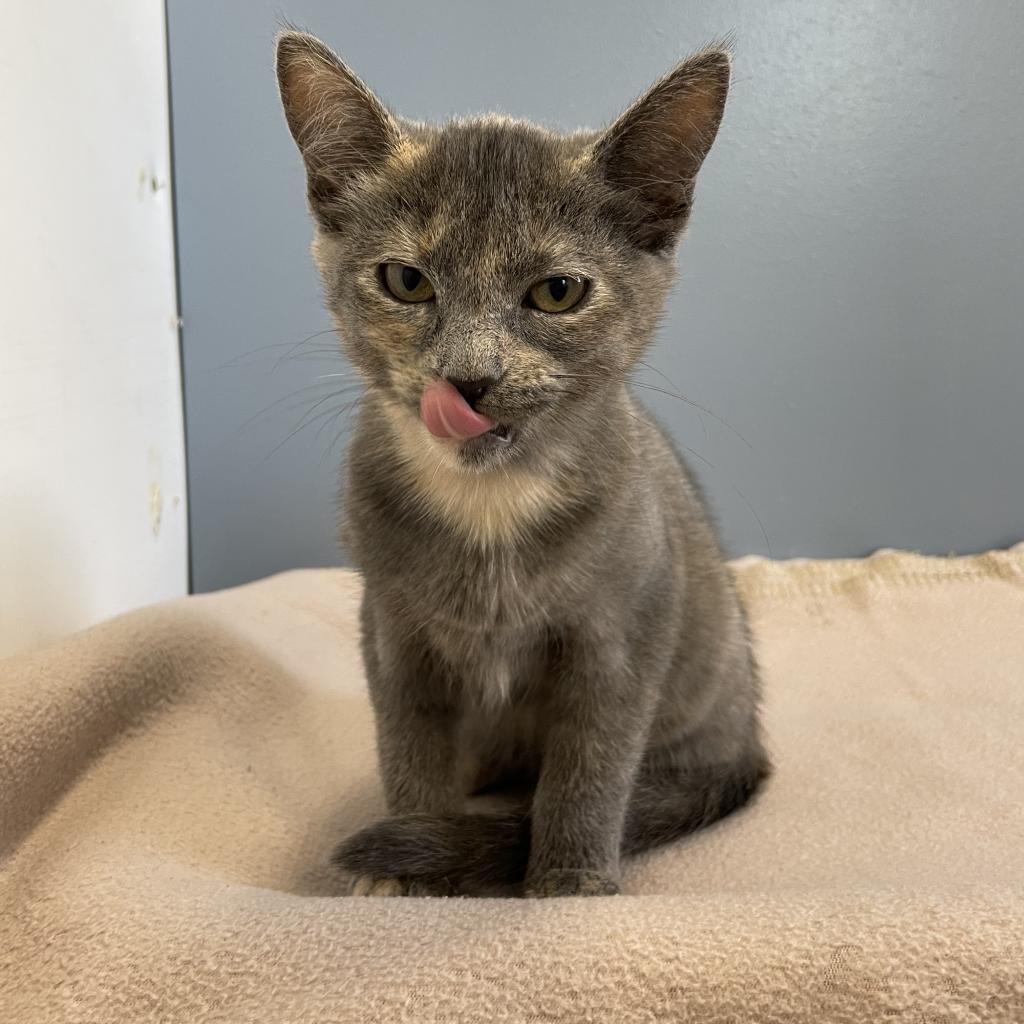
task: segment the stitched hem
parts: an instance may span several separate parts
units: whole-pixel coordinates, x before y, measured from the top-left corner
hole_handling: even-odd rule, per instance
[[[882,549],[863,559],[798,559],[775,561],[751,555],[734,561],[731,565],[739,591],[745,599],[777,598],[828,595],[853,587],[894,586],[929,586],[947,582],[992,579],[1024,585],[1024,541],[1005,551],[992,551],[970,556],[926,556],[910,552]]]

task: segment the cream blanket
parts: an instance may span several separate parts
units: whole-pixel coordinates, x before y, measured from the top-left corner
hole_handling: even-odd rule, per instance
[[[549,901],[337,898],[339,880],[325,864],[337,839],[382,812],[355,631],[359,579],[346,571],[301,571],[235,590],[145,609],[73,637],[60,646],[0,664],[0,1021],[7,1022],[263,1021],[630,1022],[1014,1022],[1024,1022],[1024,557],[1023,545],[1009,552],[946,560],[883,552],[865,561],[773,563],[747,559],[735,568],[753,620],[766,680],[766,723],[778,771],[756,805],[700,835],[630,865],[622,897]]]

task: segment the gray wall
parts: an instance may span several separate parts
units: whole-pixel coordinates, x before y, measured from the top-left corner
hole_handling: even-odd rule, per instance
[[[1024,536],[1024,200],[1024,5],[1005,3],[824,4],[817,0],[787,2],[521,3],[356,3],[168,0],[194,579],[197,591],[232,584],[288,567],[334,563],[338,468],[347,421],[328,374],[344,371],[327,335],[293,346],[327,327],[310,261],[302,170],[277,106],[270,47],[280,13],[325,37],[393,106],[417,119],[496,109],[563,127],[603,123],[681,55],[716,35],[735,31],[736,79],[723,130],[703,173],[678,287],[651,364],[716,417],[656,392],[644,393],[681,442],[694,451],[731,551],[816,556],[859,555],[885,545],[948,553],[1003,545]],[[649,370],[643,379],[669,390],[665,380]]]

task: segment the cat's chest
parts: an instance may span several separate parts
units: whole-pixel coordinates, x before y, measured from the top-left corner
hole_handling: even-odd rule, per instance
[[[497,634],[520,632],[542,624],[550,613],[551,594],[546,575],[513,552],[493,552],[457,549],[440,552],[438,558],[430,559],[423,577],[431,600],[423,610],[439,628],[449,627],[456,631]]]
[[[463,698],[471,705],[498,708],[519,698],[524,691],[531,688],[543,670],[545,647],[541,635],[532,631],[490,633],[473,631],[461,632],[448,628],[435,631],[432,640],[460,684]]]
[[[535,674],[543,658],[550,615],[545,602],[546,590],[542,583],[528,573],[505,564],[481,564],[474,568],[468,565],[456,571],[439,574],[432,589],[434,599],[427,610],[426,631],[432,645],[467,686],[488,701],[506,699]]]

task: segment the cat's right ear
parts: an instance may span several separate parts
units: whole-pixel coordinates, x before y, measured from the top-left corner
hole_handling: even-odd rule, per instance
[[[344,209],[346,195],[356,177],[379,168],[400,143],[400,134],[396,121],[384,106],[346,65],[321,41],[305,33],[287,30],[277,37],[276,66],[281,99],[288,125],[306,166],[310,208],[320,224],[328,228],[336,227]]]
[[[726,49],[711,47],[684,61],[647,91],[600,138],[593,153],[606,182],[613,187],[618,198],[611,216],[625,227],[630,238],[643,248],[657,253],[671,248],[688,220],[696,176],[714,140],[723,114],[730,78],[730,56]]]

